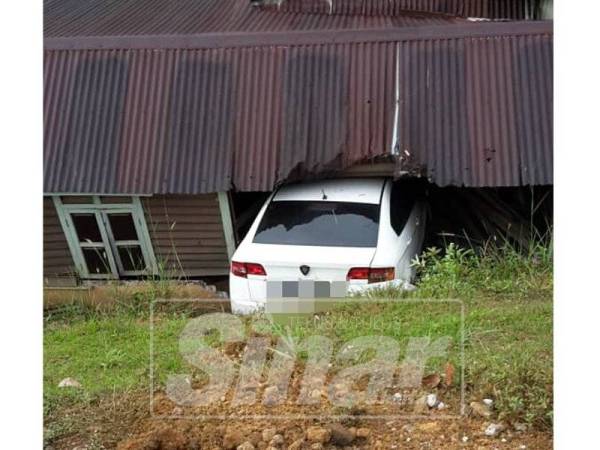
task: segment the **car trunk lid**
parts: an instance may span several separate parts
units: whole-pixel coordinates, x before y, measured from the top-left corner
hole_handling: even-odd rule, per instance
[[[323,247],[284,245],[252,244],[251,252],[255,255],[260,255],[260,259],[254,258],[253,262],[263,265],[267,274],[266,279],[272,281],[314,280],[319,281],[345,281],[349,269],[353,267],[369,267],[375,253],[376,248],[338,247]],[[300,269],[304,266],[306,274]]]

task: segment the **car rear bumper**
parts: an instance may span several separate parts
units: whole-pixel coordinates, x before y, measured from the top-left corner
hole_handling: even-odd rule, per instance
[[[240,315],[248,315],[264,310],[265,302],[261,302],[257,300],[245,299],[245,300],[237,298],[230,298],[230,302],[232,313]]]
[[[266,279],[248,279],[235,276],[230,276],[230,303],[233,314],[248,315],[263,310],[267,301]],[[377,290],[393,289],[409,290],[415,287],[400,279],[390,281],[378,283],[349,283],[347,291],[347,297],[363,294]]]

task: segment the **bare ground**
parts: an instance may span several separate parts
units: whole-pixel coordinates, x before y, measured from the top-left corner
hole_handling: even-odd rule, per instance
[[[265,449],[269,444],[262,439],[263,430],[273,428],[283,436],[284,444],[278,447],[285,448],[305,437],[307,428],[311,426],[320,426],[327,428],[337,421],[333,419],[273,419],[243,420],[233,418],[224,420],[202,420],[193,417],[199,412],[225,415],[232,412],[226,402],[207,411],[179,409],[162,393],[155,394],[153,410],[151,412],[149,392],[138,392],[125,395],[109,396],[85,406],[78,406],[55,412],[49,421],[73,419],[72,433],[50,444],[53,449],[78,449],[117,448],[121,450],[146,450],[223,449],[249,441],[258,449]],[[509,423],[506,430],[494,439],[484,435],[484,430],[494,419],[479,419],[471,417],[448,419],[439,417],[456,413],[452,411],[433,411],[428,413],[428,417],[417,419],[366,419],[361,416],[381,412],[373,409],[349,411],[340,422],[349,431],[360,428],[368,428],[368,437],[356,437],[351,443],[344,445],[330,441],[321,447],[305,440],[299,448],[417,449],[552,449],[552,433],[533,430],[518,432]],[[284,416],[289,413],[289,408],[284,405],[267,409],[263,406],[251,407],[254,414],[269,413]],[[235,410],[237,414],[251,412]],[[321,413],[335,412],[330,410]]]

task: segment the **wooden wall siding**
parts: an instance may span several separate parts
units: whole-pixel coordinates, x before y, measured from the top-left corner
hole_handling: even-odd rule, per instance
[[[54,205],[51,197],[44,197],[43,206],[43,271],[44,277],[51,284],[51,279],[57,277],[68,275],[74,275],[76,271],[74,265],[68,245],[64,234]]]
[[[147,225],[158,264],[165,267],[167,275],[177,277],[189,277],[219,275],[226,275],[229,270],[229,263],[217,194],[203,194],[201,195],[160,195],[142,198]]]

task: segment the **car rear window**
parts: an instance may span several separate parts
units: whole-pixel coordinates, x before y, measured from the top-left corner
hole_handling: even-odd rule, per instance
[[[253,242],[267,244],[322,246],[351,247],[376,247],[377,242],[380,206],[375,204],[317,201],[275,201],[270,203],[257,229]]]

